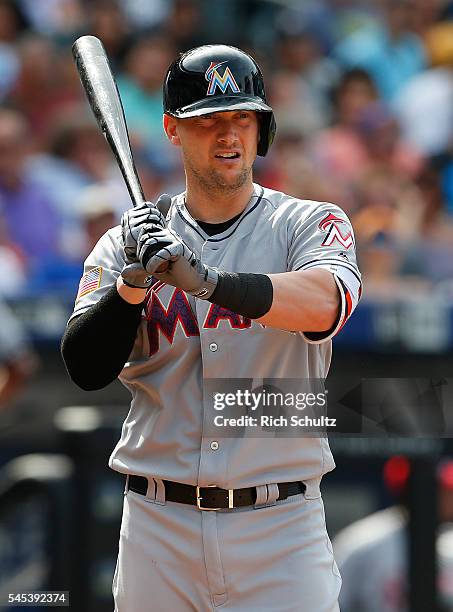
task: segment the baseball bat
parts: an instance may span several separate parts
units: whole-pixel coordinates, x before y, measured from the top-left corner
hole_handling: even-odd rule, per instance
[[[118,89],[110,67],[107,55],[101,41],[96,37],[89,35],[84,35],[76,40],[72,47],[72,51],[79,75],[90,105],[97,122],[112,150],[122,174],[134,207],[140,204],[145,200],[143,191],[133,158],[130,143],[124,112]]]

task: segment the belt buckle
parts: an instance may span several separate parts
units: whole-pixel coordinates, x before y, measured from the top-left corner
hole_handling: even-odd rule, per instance
[[[200,488],[217,488],[217,485],[210,485],[203,487],[196,485],[196,493],[197,507],[199,510],[214,511],[220,510],[224,508],[217,507],[211,508],[213,507],[205,507],[201,505],[202,496],[200,494]],[[234,489],[228,489],[228,509],[233,509],[234,507],[233,493]]]

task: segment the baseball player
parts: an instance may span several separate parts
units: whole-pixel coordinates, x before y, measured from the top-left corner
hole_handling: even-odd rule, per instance
[[[274,116],[266,101],[262,74],[254,59],[237,48],[221,45],[199,47],[183,54],[170,66],[164,84],[164,130],[171,144],[181,149],[186,176],[186,191],[176,197],[162,196],[156,205],[147,203],[124,214],[121,225],[108,231],[88,256],[74,309],[62,342],[62,353],[71,378],[84,389],[100,389],[118,377],[132,394],[132,404],[108,465],[127,476],[117,565],[113,583],[115,609],[120,612],[212,610],[294,612],[335,612],[341,581],[326,528],[319,483],[323,474],[335,468],[326,437],[214,436],[207,424],[213,402],[207,383],[213,379],[240,380],[326,378],[331,356],[331,338],[341,329],[359,301],[361,284],[356,262],[353,231],[344,211],[330,203],[299,200],[253,183],[252,168],[256,155],[266,155],[275,134]],[[166,217],[160,212],[170,205]]]

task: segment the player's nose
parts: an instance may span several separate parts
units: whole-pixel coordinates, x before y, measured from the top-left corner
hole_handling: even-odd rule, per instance
[[[234,145],[238,140],[238,132],[236,127],[233,122],[225,121],[219,125],[219,128],[217,134],[217,141],[223,145],[230,146]]]

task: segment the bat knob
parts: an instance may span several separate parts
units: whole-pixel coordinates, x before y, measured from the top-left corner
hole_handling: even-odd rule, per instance
[[[170,208],[172,201],[172,199],[170,195],[166,194],[161,194],[163,195],[160,195],[155,205],[165,218]]]

